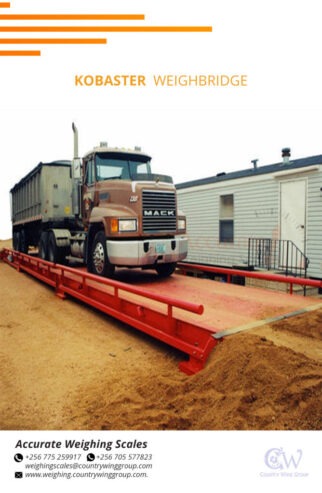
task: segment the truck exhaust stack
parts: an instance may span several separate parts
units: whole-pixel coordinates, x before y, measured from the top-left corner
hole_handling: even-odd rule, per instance
[[[72,123],[72,127],[74,134],[74,159],[77,159],[79,157],[78,142],[78,130],[74,122]]]
[[[72,162],[72,178],[73,182],[72,187],[72,206],[74,216],[79,216],[80,212],[80,196],[79,192],[81,177],[81,159],[79,158],[78,139],[78,129],[73,121],[72,126],[74,137],[74,156]]]

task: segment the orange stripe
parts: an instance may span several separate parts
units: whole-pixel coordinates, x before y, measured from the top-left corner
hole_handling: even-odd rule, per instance
[[[40,56],[42,52],[38,51],[20,51],[22,50],[13,51],[9,50],[11,51],[0,51],[0,56]]]
[[[145,16],[142,14],[75,14],[12,14],[4,14],[0,16],[0,20],[144,20]]]
[[[72,38],[58,39],[32,38],[28,39],[28,38],[22,39],[24,38],[0,38],[0,44],[106,44],[108,40],[104,39],[78,38]]]
[[[212,32],[213,28],[210,26],[12,26],[0,26],[0,32]]]
[[[8,2],[0,2],[0,8],[10,8],[10,3]]]

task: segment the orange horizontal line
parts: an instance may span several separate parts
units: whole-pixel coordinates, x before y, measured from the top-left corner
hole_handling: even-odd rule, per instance
[[[1,20],[144,20],[145,16],[142,14],[1,14],[0,17]]]
[[[0,38],[0,44],[107,44],[107,39],[77,38],[63,38],[59,39],[59,38],[55,39],[43,38],[29,38],[31,39],[25,38]]]
[[[10,8],[11,4],[10,6],[10,2],[0,2],[0,8]]]
[[[0,26],[0,32],[212,32],[213,28],[210,26]]]
[[[24,51],[18,50],[13,51],[9,50],[11,51],[0,51],[0,56],[40,56],[42,52],[38,51],[30,51],[22,50]]]

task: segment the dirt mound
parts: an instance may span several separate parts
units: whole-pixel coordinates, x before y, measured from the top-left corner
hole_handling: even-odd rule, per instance
[[[306,314],[298,315],[296,320],[285,320],[283,323],[283,331],[289,331],[290,333],[302,335],[306,337],[310,337],[322,341],[322,311],[313,311],[309,316]],[[278,325],[275,330],[279,330]]]
[[[175,372],[164,372],[156,378],[153,374],[149,379],[138,374],[127,381],[125,388],[114,397],[109,392],[102,394],[102,388],[93,388],[81,389],[88,395],[89,403],[87,411],[91,418],[88,424],[93,429],[186,429],[194,430],[279,429],[320,429],[322,424],[322,365],[294,352],[290,349],[277,347],[271,342],[263,338],[246,334],[241,334],[227,339],[217,347],[205,369],[197,375],[187,378]]]

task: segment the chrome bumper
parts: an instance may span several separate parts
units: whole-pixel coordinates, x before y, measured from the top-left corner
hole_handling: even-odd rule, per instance
[[[172,239],[157,239],[126,241],[115,241],[107,240],[106,243],[109,260],[111,264],[122,266],[142,266],[153,265],[157,263],[173,263],[183,260],[187,255],[188,239],[185,237],[178,236]]]

